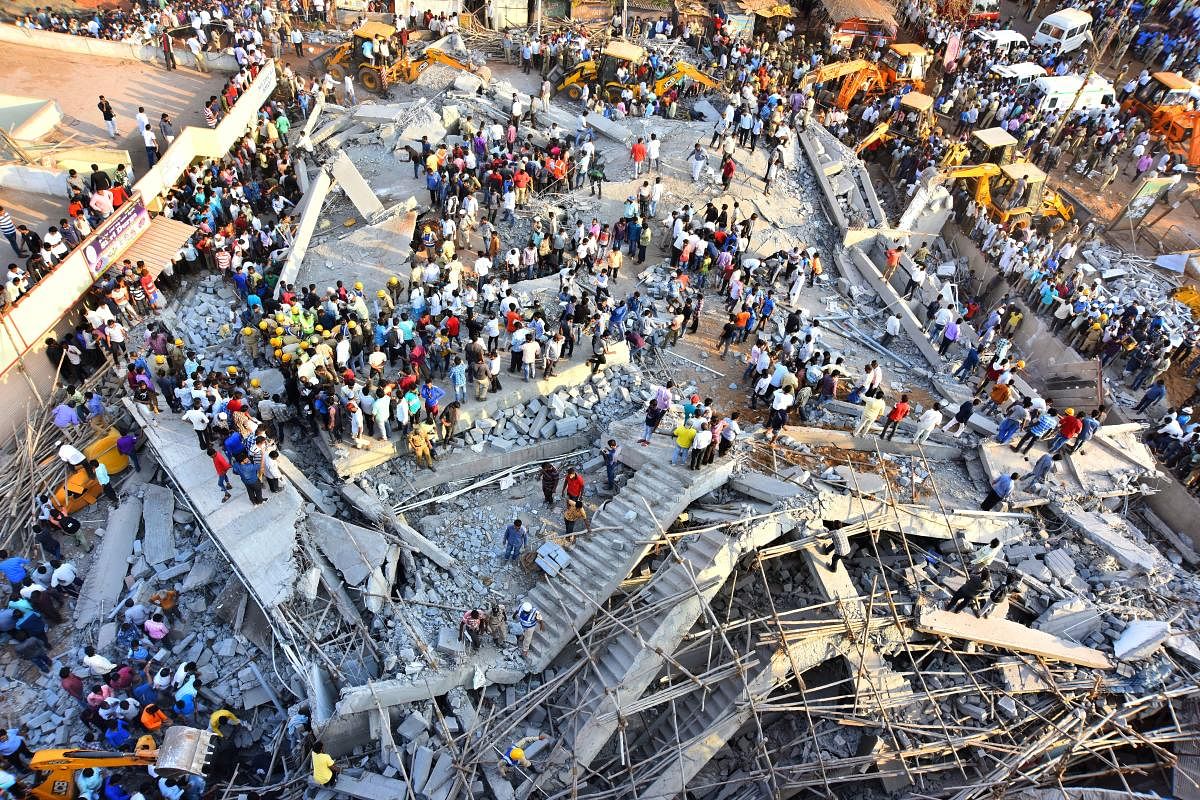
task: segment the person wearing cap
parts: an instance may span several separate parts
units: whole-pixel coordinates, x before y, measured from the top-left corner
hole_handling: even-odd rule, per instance
[[[515,742],[503,755],[498,764],[498,769],[502,778],[507,778],[510,767],[531,768],[532,764],[526,756],[525,748],[534,742],[547,739],[546,734],[524,737]]]
[[[1058,423],[1058,433],[1049,445],[1048,452],[1057,453],[1059,449],[1079,435],[1083,428],[1083,423],[1074,413],[1074,408],[1067,408],[1060,417]]]
[[[528,656],[535,631],[544,631],[544,622],[540,613],[529,600],[522,602],[518,609],[513,615],[513,619],[517,621],[521,629],[519,640],[522,656]]]

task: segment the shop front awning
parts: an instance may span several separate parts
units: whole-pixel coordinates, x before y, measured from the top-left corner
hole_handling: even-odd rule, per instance
[[[160,215],[152,219],[150,225],[126,251],[118,259],[118,265],[126,259],[136,265],[140,259],[150,270],[151,274],[156,277],[176,260],[179,250],[195,231],[194,226]]]

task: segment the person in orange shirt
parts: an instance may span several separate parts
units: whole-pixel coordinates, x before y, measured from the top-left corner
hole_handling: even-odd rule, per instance
[[[170,726],[172,722],[169,716],[164,713],[156,704],[151,703],[144,706],[140,714],[140,721],[143,727],[150,731],[156,731],[165,726]]]
[[[631,159],[634,165],[634,179],[640,176],[642,166],[646,160],[647,150],[643,137],[639,137],[635,143],[631,146]]]

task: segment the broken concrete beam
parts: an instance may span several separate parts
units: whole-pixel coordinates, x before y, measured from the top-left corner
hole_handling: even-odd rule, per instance
[[[129,498],[109,512],[104,535],[96,549],[92,565],[87,573],[76,604],[75,613],[76,625],[81,626],[100,621],[115,604],[125,589],[124,579],[128,569],[128,560],[141,523],[142,503],[138,498]]]
[[[1103,621],[1098,609],[1082,597],[1071,597],[1054,603],[1034,621],[1033,627],[1048,634],[1080,642],[1101,629]]]
[[[1053,513],[1093,543],[1117,559],[1123,567],[1147,574],[1166,562],[1161,555],[1148,546],[1144,547],[1124,531],[1126,530],[1144,539],[1127,518],[1115,514],[1086,511],[1072,504],[1052,503],[1050,507]]]
[[[368,518],[399,536],[405,545],[429,558],[440,567],[450,571],[457,564],[456,560],[439,547],[411,527],[388,508],[375,496],[369,494],[356,485],[349,483],[342,483],[338,488],[343,497]]]
[[[390,544],[381,532],[344,522],[336,517],[315,513],[309,515],[308,519],[315,543],[342,575],[347,585],[358,586],[364,582],[373,570],[381,566],[386,558]]]
[[[782,502],[809,491],[798,484],[782,480],[755,472],[745,472],[732,478],[729,483],[730,488],[741,493],[762,501],[770,503]]]
[[[168,560],[176,553],[173,533],[173,515],[175,503],[174,491],[166,487],[154,484],[146,484],[143,493],[143,520],[144,528],[142,552],[148,564],[154,567]]]
[[[369,220],[383,211],[384,206],[347,154],[343,150],[338,150],[331,164],[331,170],[338,183],[359,212],[365,218]]]
[[[783,433],[794,441],[801,443],[823,445],[843,449],[875,452],[877,447],[880,452],[896,455],[904,455],[925,456],[933,460],[963,460],[963,453],[960,448],[926,443],[919,446],[911,444],[867,436],[855,436],[845,431],[812,427],[794,426],[785,426]]]
[[[1113,669],[1113,663],[1100,651],[1069,642],[1044,632],[1031,629],[1017,622],[995,619],[981,619],[966,613],[955,613],[930,607],[920,609],[915,626],[920,632],[970,641],[1002,649],[1032,654],[1051,660],[1061,661],[1095,669]]]
[[[411,784],[415,790],[420,791],[429,778],[433,764],[434,752],[431,748],[422,745],[417,748],[413,755],[409,776]]]
[[[408,784],[403,781],[390,778],[371,772],[364,772],[356,776],[352,776],[344,772],[338,775],[336,786],[337,793],[345,794],[363,800],[379,800],[383,798],[404,798],[409,796]]]
[[[936,348],[925,335],[922,325],[906,302],[901,298],[896,290],[884,279],[880,270],[861,247],[850,247],[850,256],[859,271],[879,296],[886,306],[897,310],[900,317],[901,325],[928,363],[933,367],[934,371],[940,371],[943,366],[943,361]]]

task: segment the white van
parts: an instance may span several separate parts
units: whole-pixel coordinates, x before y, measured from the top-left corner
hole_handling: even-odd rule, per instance
[[[1051,46],[1060,54],[1074,51],[1091,38],[1092,16],[1086,12],[1078,9],[1065,9],[1046,16],[1039,25],[1032,39],[1033,46]]]
[[[1083,77],[1075,75],[1039,77],[1035,79],[1029,93],[1029,97],[1035,108],[1043,113],[1053,110],[1065,113],[1071,106],[1083,82]],[[1116,107],[1116,92],[1112,83],[1097,75],[1092,75],[1075,106],[1075,111],[1093,110],[1108,107]]]
[[[1020,32],[1009,29],[986,29],[980,28],[971,31],[970,38],[989,43],[994,53],[999,54],[1020,50],[1028,47],[1028,39]]]
[[[995,65],[991,68],[991,72],[1003,80],[1009,81],[1018,93],[1025,93],[1037,78],[1047,77],[1047,70],[1035,62],[1023,62],[1018,64]]]

